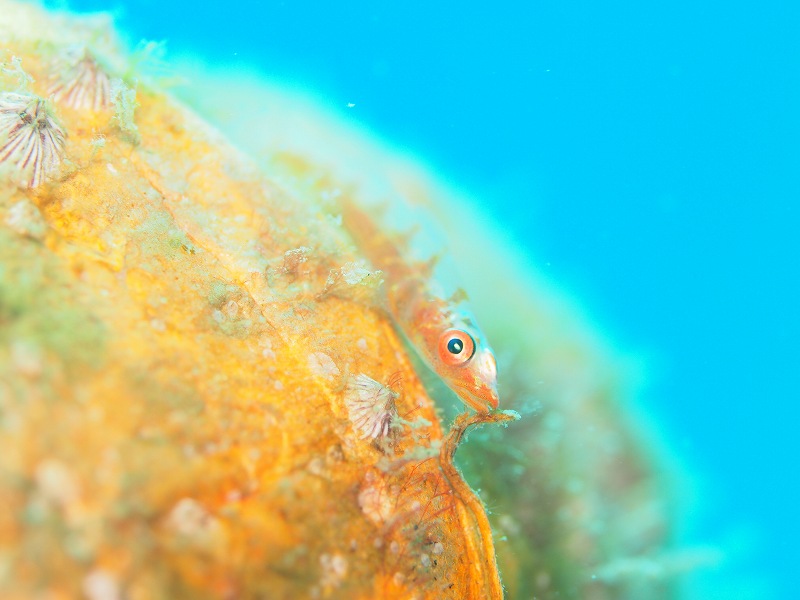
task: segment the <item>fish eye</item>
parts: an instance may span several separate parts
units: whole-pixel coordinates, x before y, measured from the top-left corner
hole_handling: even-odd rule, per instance
[[[441,336],[439,344],[439,358],[446,364],[455,366],[464,364],[471,359],[475,351],[475,343],[473,338],[465,331],[457,329],[452,329],[447,331]]]
[[[447,344],[448,351],[452,354],[459,354],[462,352],[464,345],[461,339],[456,338],[452,338]]]

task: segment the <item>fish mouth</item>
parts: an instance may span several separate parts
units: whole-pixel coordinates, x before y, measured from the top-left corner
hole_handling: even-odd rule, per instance
[[[459,384],[456,391],[457,395],[469,406],[480,413],[487,413],[497,409],[499,405],[499,397],[497,391],[492,387],[484,385],[476,388]]]
[[[480,413],[488,413],[499,408],[499,398],[496,385],[497,373],[496,361],[491,348],[485,347],[473,358],[469,376],[457,382],[458,394],[464,402]]]

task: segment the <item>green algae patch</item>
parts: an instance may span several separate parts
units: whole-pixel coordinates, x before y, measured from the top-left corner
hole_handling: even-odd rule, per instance
[[[103,361],[106,333],[104,326],[87,308],[81,305],[80,295],[76,290],[76,283],[65,276],[63,264],[39,243],[16,235],[4,229],[0,229],[0,343],[5,349],[25,347],[56,355],[66,367],[92,366],[99,367]]]

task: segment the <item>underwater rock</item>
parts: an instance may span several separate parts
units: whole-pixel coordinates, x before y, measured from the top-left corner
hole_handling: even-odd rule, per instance
[[[617,559],[658,552],[669,529],[651,464],[617,403],[622,383],[569,311],[558,309],[541,285],[509,258],[483,274],[518,284],[503,295],[501,310],[481,292],[490,282],[467,281],[492,344],[499,350],[502,407],[528,413],[522,422],[503,428],[485,426],[460,451],[462,466],[493,508],[494,545],[483,507],[450,461],[469,423],[459,418],[450,436],[445,434],[433,398],[451,396],[426,377],[374,297],[381,280],[357,251],[337,215],[335,195],[346,193],[365,206],[383,194],[372,187],[375,178],[434,213],[447,209],[438,188],[402,161],[381,153],[377,170],[368,160],[352,162],[342,135],[326,141],[334,160],[309,149],[313,137],[301,133],[291,139],[307,146],[296,153],[275,150],[282,144],[279,126],[263,138],[275,145],[262,165],[237,149],[210,125],[136,69],[105,17],[78,18],[32,5],[0,0],[0,93],[49,100],[37,106],[65,132],[56,167],[20,186],[19,161],[7,161],[0,170],[0,596],[18,598],[500,598],[495,545],[508,598],[670,598],[669,579],[649,586],[628,578],[591,578]],[[211,94],[197,98],[196,110],[215,114]],[[374,153],[365,140],[354,151],[359,160]],[[277,101],[259,127],[280,119]],[[537,335],[521,337],[518,322],[527,322]],[[497,242],[479,229],[474,233],[492,248]],[[375,390],[377,414],[364,391]],[[217,119],[236,138],[236,128]]]
[[[362,285],[371,296],[375,286],[345,232],[315,199],[289,192],[174,99],[122,69],[117,74],[126,104],[112,115],[102,100],[111,94],[104,80],[83,64],[80,85],[101,87],[55,94],[47,108],[64,128],[63,169],[22,188],[9,170],[0,181],[0,499],[0,589],[5,599],[39,597],[210,598],[385,597],[480,598],[499,586],[492,553],[472,564],[483,546],[480,534],[466,526],[473,518],[438,465],[442,430],[432,404],[388,318],[354,291]],[[3,62],[0,92],[12,99],[46,96],[61,54],[79,43],[98,39],[89,52],[111,66],[124,62],[105,24],[48,14],[37,6],[0,2]],[[392,435],[364,436],[365,421],[345,401],[348,377],[358,373],[379,382],[401,377],[403,392],[391,397]],[[371,484],[385,494],[376,520],[364,492]],[[444,550],[435,562],[426,559],[437,542]]]
[[[664,599],[681,597],[680,575],[703,564],[692,551],[673,547],[679,474],[655,431],[636,410],[638,360],[618,355],[585,318],[574,299],[552,286],[472,199],[436,181],[424,166],[306,97],[266,82],[256,74],[194,69],[191,86],[182,96],[251,154],[262,158],[264,168],[284,172],[284,182],[335,207],[339,196],[351,195],[399,238],[410,238],[409,251],[421,260],[447,247],[478,319],[497,354],[500,407],[518,411],[524,418],[506,428],[488,426],[474,432],[459,451],[457,463],[489,507],[504,592],[508,598],[571,599]],[[242,114],[267,106],[257,124],[238,118],[224,107],[231,92],[243,99]],[[444,408],[459,406],[458,399],[434,378],[426,377],[426,386]]]

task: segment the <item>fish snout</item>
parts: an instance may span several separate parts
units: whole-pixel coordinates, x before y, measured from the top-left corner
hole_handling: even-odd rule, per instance
[[[497,390],[497,371],[495,358],[491,350],[487,348],[479,353],[472,361],[470,375],[466,381],[459,385],[459,396],[470,406],[479,412],[485,413],[498,408],[499,404],[499,396]]]

